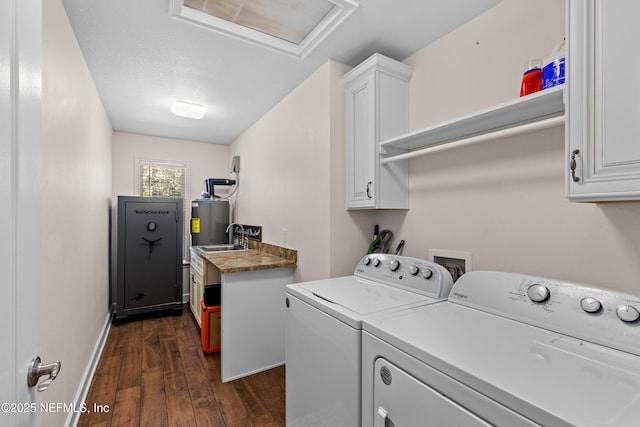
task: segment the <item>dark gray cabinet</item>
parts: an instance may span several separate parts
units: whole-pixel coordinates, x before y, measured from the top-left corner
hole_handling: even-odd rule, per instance
[[[117,285],[116,320],[120,320],[130,315],[156,311],[173,310],[182,313],[182,256],[183,234],[183,203],[181,198],[159,198],[118,196],[117,223]]]

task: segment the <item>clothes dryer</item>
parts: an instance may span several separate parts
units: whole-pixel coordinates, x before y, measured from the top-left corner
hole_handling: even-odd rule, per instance
[[[412,426],[417,425],[496,426],[638,426],[640,418],[640,297],[632,296],[550,279],[503,272],[469,272],[456,282],[446,302],[379,316],[365,320],[363,327],[363,426]]]

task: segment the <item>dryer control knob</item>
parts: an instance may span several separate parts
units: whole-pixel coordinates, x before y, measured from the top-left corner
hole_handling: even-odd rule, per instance
[[[379,258],[375,258],[373,261],[374,268],[375,267],[379,267],[381,263],[380,259]]]
[[[363,262],[365,266],[369,266],[371,263],[371,258],[367,256],[367,257],[364,258]]]
[[[588,313],[594,313],[598,312],[601,308],[602,307],[601,303],[597,299],[590,297],[586,297],[581,300],[580,304],[583,310]]]
[[[539,284],[534,284],[529,286],[527,290],[527,294],[531,301],[535,302],[540,303],[544,302],[549,299],[550,295],[550,291],[546,286]]]
[[[630,305],[621,305],[616,308],[616,313],[619,319],[625,322],[633,322],[637,321],[640,317],[640,312],[634,307]]]
[[[394,272],[398,270],[400,267],[400,262],[397,260],[393,259],[392,261],[391,259],[389,266],[390,270]]]
[[[425,279],[429,279],[433,276],[433,272],[431,269],[427,268],[426,268],[422,270],[422,275]]]
[[[410,274],[414,276],[416,276],[418,274],[419,270],[419,268],[415,265],[411,265],[409,269]]]

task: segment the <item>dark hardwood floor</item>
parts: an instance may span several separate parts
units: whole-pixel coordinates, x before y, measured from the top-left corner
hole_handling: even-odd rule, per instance
[[[151,316],[112,327],[91,385],[86,401],[88,412],[80,417],[79,426],[155,426],[285,426],[285,366],[223,384],[220,378],[220,353],[208,354],[203,353],[200,342],[200,331],[186,305],[182,315]]]

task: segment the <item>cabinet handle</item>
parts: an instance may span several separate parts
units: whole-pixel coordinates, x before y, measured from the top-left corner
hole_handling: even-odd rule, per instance
[[[370,193],[370,187],[372,183],[373,182],[369,181],[366,186],[366,193],[368,198],[371,199],[372,197]]]
[[[573,181],[573,182],[577,182],[581,179],[580,178],[576,176],[576,166],[577,168],[576,156],[580,153],[580,149],[574,149],[571,154],[570,165],[571,177]]]

